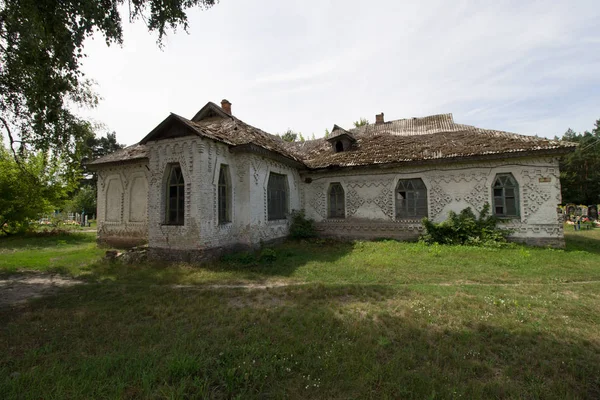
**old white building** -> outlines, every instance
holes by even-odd
[[[422,216],[441,222],[450,210],[459,211],[469,206],[478,213],[486,202],[492,206],[493,213],[504,220],[503,225],[513,230],[512,239],[536,245],[564,246],[562,224],[556,206],[561,202],[558,157],[572,149],[573,144],[456,124],[450,114],[384,122],[383,113],[376,116],[376,123],[347,131],[335,125],[330,138],[290,143],[247,124],[232,115],[230,102],[223,100],[221,107],[209,102],[191,120],[172,114],[137,144],[94,161],[90,165],[98,171],[98,240],[114,245],[128,246],[146,242],[155,255],[173,259],[198,259],[235,246],[255,246],[261,242],[285,237],[288,232],[290,212],[303,209],[307,216],[314,219],[321,235],[347,239],[380,238],[415,239],[420,233]]]

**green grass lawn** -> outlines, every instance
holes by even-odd
[[[61,272],[76,275],[89,268],[90,264],[98,261],[105,250],[99,249],[96,244],[96,232],[74,232],[73,233],[51,234],[44,233],[37,235],[0,238],[0,273],[7,274],[23,271],[32,270],[46,272]]]
[[[99,261],[101,252],[93,244],[93,236],[0,241],[0,271],[48,270],[43,261],[53,261],[63,272],[86,279],[91,283],[66,289],[51,297],[35,300],[20,308],[0,310],[0,393],[7,398],[375,398],[557,398],[600,398],[600,230],[567,232],[567,250],[538,249],[519,246],[501,249],[433,246],[388,241],[347,243],[326,242],[306,243],[288,242],[262,254],[235,254],[207,266],[124,265]],[[289,285],[252,290],[221,285],[251,283]],[[69,247],[63,254],[45,255]]]

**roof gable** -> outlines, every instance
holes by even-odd
[[[330,144],[333,140],[337,140],[342,138],[346,138],[351,142],[356,142],[356,140],[353,136],[352,133],[340,127],[336,124],[334,124],[334,126],[329,137],[326,140],[330,141]]]
[[[198,136],[200,135],[195,128],[191,126],[182,118],[175,114],[172,113],[139,142],[141,144],[145,144],[149,141],[155,141],[168,139],[189,136]]]
[[[226,112],[219,106],[212,102],[208,102],[204,107],[195,114],[191,121],[198,122],[206,118],[215,117],[230,118],[234,118]]]

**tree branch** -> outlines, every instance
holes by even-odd
[[[2,117],[0,117],[0,122],[2,122],[5,128],[6,129],[10,144],[10,147],[16,162],[20,165],[20,162],[14,148],[15,139],[13,138],[12,133],[8,124],[6,120]]]

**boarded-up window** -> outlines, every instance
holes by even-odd
[[[345,200],[344,189],[340,183],[331,183],[329,188],[328,203],[328,218],[345,218]]]
[[[134,222],[141,222],[146,221],[147,217],[147,195],[148,197],[147,181],[145,177],[141,176],[137,176],[133,178],[131,185],[129,204],[129,221]]]
[[[166,221],[167,224],[182,225],[184,224],[185,193],[185,184],[181,169],[179,165],[170,165],[170,172],[167,184],[167,198]]]
[[[511,173],[506,173],[504,174],[497,174],[493,186],[493,205],[494,215],[500,217],[519,217],[518,194],[518,183]]]
[[[270,173],[268,182],[267,191],[268,220],[276,220],[285,219],[288,211],[288,188],[286,175],[283,175],[274,173]]]
[[[120,178],[113,178],[109,180],[106,191],[106,203],[105,217],[106,221],[115,222],[121,222],[122,210],[122,196],[123,192]]]
[[[230,181],[229,170],[227,165],[221,165],[219,174],[218,187],[218,223],[221,224],[231,222],[231,186]]]
[[[395,191],[396,201],[396,219],[411,219],[427,217],[428,215],[427,190],[421,178],[416,179],[411,179],[399,180]]]

